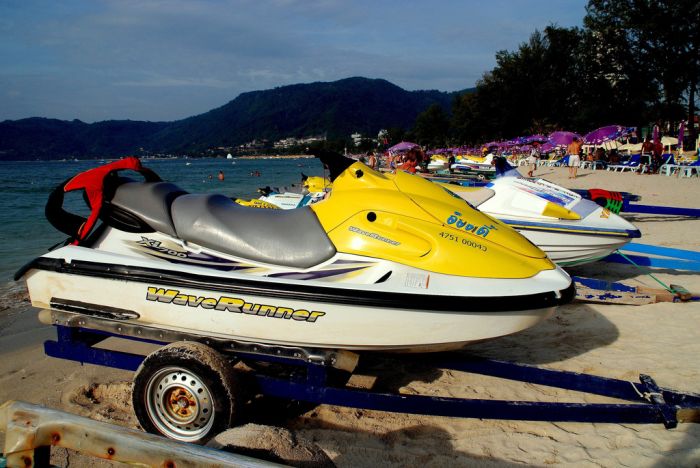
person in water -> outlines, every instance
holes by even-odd
[[[220,181],[224,181],[225,178],[224,175],[223,171],[219,171],[218,176],[218,180]]]

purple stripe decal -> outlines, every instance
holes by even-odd
[[[310,279],[316,279],[335,276],[363,269],[368,267],[358,267],[352,268],[330,270],[326,270],[307,272],[297,272],[279,273],[268,275],[268,277],[272,277],[303,280]]]

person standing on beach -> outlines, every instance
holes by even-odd
[[[577,171],[580,164],[580,154],[582,145],[578,137],[574,137],[572,142],[567,146],[567,151],[569,158],[568,162],[569,172],[569,178],[574,180],[577,176]]]
[[[369,153],[368,164],[369,167],[375,170],[377,169],[377,159],[374,151],[370,151]]]
[[[410,173],[415,173],[423,160],[423,152],[418,148],[413,148],[407,152],[405,156],[404,161],[398,168],[402,170],[406,171]]]
[[[528,177],[534,177],[534,172],[537,167],[537,163],[540,156],[537,142],[534,142],[529,156],[527,160],[529,166],[531,166],[528,172]]]
[[[663,145],[659,139],[658,141],[654,142],[653,146],[652,159],[651,169],[649,172],[649,174],[658,172],[663,161]]]

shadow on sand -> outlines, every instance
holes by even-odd
[[[584,265],[567,268],[567,272],[571,275],[617,282],[634,279],[642,275],[655,274],[663,274],[681,278],[685,276],[696,276],[698,272],[687,270],[682,270],[663,268],[651,268],[643,266],[637,266],[630,264],[615,263],[602,261],[594,264]],[[643,282],[651,287],[655,287],[661,288],[661,286],[649,277]],[[625,283],[631,286],[639,285],[638,281]]]
[[[297,421],[294,425],[295,430],[303,430],[305,437],[312,438],[318,445],[327,450],[341,452],[333,461],[338,466],[368,467],[385,466],[442,466],[459,467],[463,466],[498,467],[513,467],[522,465],[495,458],[492,454],[480,455],[462,452],[456,449],[453,444],[454,436],[444,429],[429,425],[415,425],[392,431],[379,435],[371,430],[363,430],[356,427],[335,424],[317,418],[314,412]],[[362,410],[356,410],[356,418],[362,418],[363,414]]]

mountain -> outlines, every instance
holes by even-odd
[[[78,120],[69,121],[41,118],[29,118],[20,120],[0,122],[0,160],[21,160],[101,157],[120,156],[136,152],[140,146],[139,142],[147,141],[156,133],[165,128],[170,124],[133,121],[106,121],[88,124]]]
[[[455,94],[437,91],[407,91],[385,80],[356,77],[330,82],[291,85],[268,90],[243,93],[225,105],[202,114],[172,122],[108,121],[89,124],[76,120],[70,121],[36,118],[0,122],[0,159],[10,160],[25,159],[58,159],[70,157],[113,157],[138,153],[140,149],[157,153],[192,153],[219,146],[235,146],[257,139],[279,140],[283,138],[325,134],[329,139],[346,138],[355,131],[374,137],[381,128],[411,128],[418,114],[437,102],[448,112]]]

